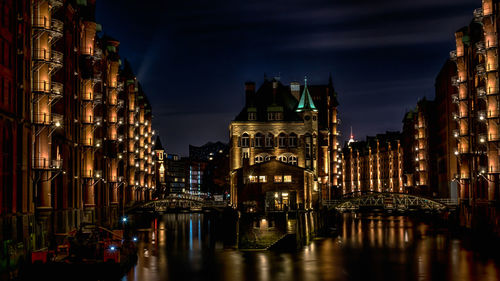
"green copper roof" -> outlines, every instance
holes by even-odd
[[[315,106],[311,96],[307,87],[307,79],[305,79],[305,83],[303,92],[296,110],[297,112],[308,111],[317,111],[317,109]]]

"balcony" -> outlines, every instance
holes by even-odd
[[[120,92],[124,90],[124,82],[118,82],[117,85],[117,90]]]
[[[459,95],[457,94],[453,94],[452,96],[451,94],[452,102],[458,104],[460,100],[459,99]]]
[[[457,58],[457,51],[455,50],[452,51],[448,54],[450,54],[450,58],[451,60],[456,62]]]
[[[486,49],[485,44],[483,41],[479,41],[481,42],[477,42],[474,46],[476,51],[476,53],[481,54],[485,55],[484,54],[486,53]]]
[[[41,113],[37,114],[33,114],[33,118],[32,122],[37,125],[41,125],[58,127],[62,126],[63,122],[63,116],[58,114],[52,113],[53,114],[44,113]]]
[[[95,170],[94,173],[94,177],[95,179],[99,179],[102,178],[103,175],[102,170]]]
[[[480,121],[484,121],[486,120],[486,116],[487,116],[486,110],[481,110],[477,111],[477,116],[479,120]]]
[[[486,75],[486,69],[484,64],[482,63],[477,65],[476,65],[475,69],[478,76],[482,76]]]
[[[33,60],[37,61],[38,62],[50,63],[51,64],[55,67],[62,67],[63,59],[63,54],[59,52],[53,50],[41,49],[33,49]]]
[[[484,86],[483,87],[479,87],[476,89],[477,97],[480,98],[485,99],[486,97],[486,90]]]
[[[118,107],[119,108],[123,108],[124,104],[124,100],[122,99],[118,99],[117,103]]]
[[[94,124],[97,126],[101,126],[103,118],[99,116],[95,116],[94,119]]]
[[[118,125],[123,125],[124,123],[124,118],[122,117],[120,117],[116,120],[118,120]]]
[[[484,14],[483,15],[483,10],[482,8],[478,8],[473,11],[474,21],[477,22],[482,22]]]
[[[456,129],[452,131],[452,133],[453,137],[458,138],[460,135],[460,130]]]
[[[94,73],[93,77],[92,78],[93,83],[101,83],[102,81],[102,74],[100,73]]]
[[[63,6],[63,0],[49,0],[49,4],[51,7],[51,9],[55,9],[59,8]]]
[[[118,134],[117,136],[117,140],[120,142],[122,142],[124,140],[124,136],[122,134]]]
[[[94,104],[101,104],[102,102],[102,97],[103,97],[101,93],[95,93],[94,96]]]
[[[36,170],[57,170],[62,168],[63,159],[50,160],[47,158],[42,157],[40,158],[33,158],[32,168]]]
[[[486,134],[479,134],[478,137],[477,142],[480,144],[486,144],[486,143],[488,139],[488,135]]]
[[[458,76],[455,76],[451,77],[451,82],[454,87],[458,87],[460,82],[459,78]]]
[[[96,60],[101,60],[102,58],[103,53],[102,49],[101,49],[97,47],[94,50],[93,58]]]

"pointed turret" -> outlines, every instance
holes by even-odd
[[[296,111],[297,112],[312,111],[316,112],[318,111],[315,105],[307,87],[307,78],[304,79],[305,84],[304,85],[304,89],[298,105]]]
[[[164,149],[161,143],[159,136],[157,135],[154,148],[155,151],[161,150],[164,151]]]

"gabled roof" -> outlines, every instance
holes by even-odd
[[[307,79],[305,79],[304,89],[298,105],[296,111],[297,112],[309,111],[313,111],[317,112],[318,111],[309,92],[307,85]]]
[[[234,121],[248,121],[248,112],[256,112],[256,121],[267,121],[268,119],[267,112],[283,112],[283,117],[282,121],[302,121],[302,119],[295,110],[298,103],[296,99],[291,93],[289,87],[285,86],[279,81],[274,79],[272,80],[265,80],[258,90],[250,95],[245,106],[242,110],[236,117]],[[272,88],[274,83],[277,88]]]

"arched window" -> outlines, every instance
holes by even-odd
[[[297,165],[298,165],[297,157],[293,155],[292,155],[288,157],[288,163],[296,166]]]
[[[291,133],[289,136],[289,143],[288,141],[289,147],[296,147],[297,145],[297,135],[295,133]]]
[[[259,155],[255,157],[255,163],[260,163],[264,162],[264,157],[260,155]]]
[[[257,133],[255,136],[255,147],[262,147],[264,144],[264,135],[260,133]]]
[[[265,146],[268,147],[273,147],[274,145],[274,137],[273,135],[269,133],[265,138]]]
[[[286,147],[286,142],[287,136],[283,133],[281,133],[278,138],[279,147],[281,148]]]
[[[250,139],[248,134],[246,133],[242,135],[241,140],[241,147],[249,147],[249,141]]]
[[[282,162],[287,163],[288,158],[287,157],[286,155],[280,155],[278,158],[278,160]]]
[[[268,156],[265,156],[265,160],[266,162],[271,160],[271,156],[270,155],[266,155]]]

